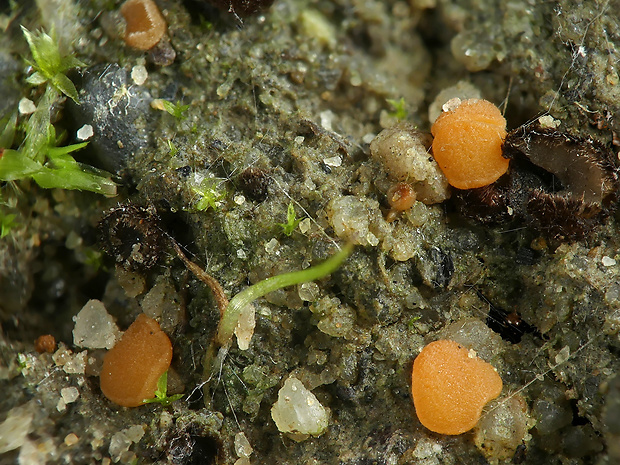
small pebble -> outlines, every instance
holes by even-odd
[[[608,256],[603,256],[601,261],[604,267],[610,267],[616,265],[616,260]]]
[[[544,115],[546,116],[541,116],[538,120],[539,123],[542,128],[549,129],[554,129],[558,127],[561,123],[560,121],[555,119],[550,115]]]
[[[342,158],[339,156],[333,156],[335,157],[325,158],[323,161],[325,165],[333,167],[338,167],[342,165]]]
[[[70,433],[64,438],[64,442],[68,447],[75,445],[79,440],[78,436],[76,434],[72,433]]]
[[[131,77],[134,83],[139,86],[144,84],[148,77],[148,72],[145,67],[146,66],[141,65],[137,65],[132,68]]]
[[[240,432],[235,435],[234,441],[235,447],[235,451],[238,457],[248,457],[252,454],[253,450],[248,440],[243,432]]]
[[[61,388],[61,396],[66,404],[72,403],[76,401],[78,399],[79,395],[80,394],[78,389],[74,387],[69,387],[65,388]]]
[[[333,131],[332,126],[333,118],[334,120],[335,114],[330,110],[326,110],[320,113],[321,126],[326,130],[329,131]]]
[[[73,332],[74,344],[80,347],[93,349],[98,348],[112,348],[120,336],[118,328],[112,317],[108,313],[104,305],[101,301],[94,299],[90,299],[83,307],[78,314],[74,317],[75,325]]]
[[[92,126],[88,124],[86,124],[79,129],[76,134],[78,140],[80,140],[84,141],[89,139],[94,135],[94,131]]]
[[[21,115],[28,115],[33,113],[36,111],[36,107],[33,101],[29,99],[24,97],[19,102],[18,106],[18,110]]]
[[[274,238],[265,244],[265,248],[266,252],[270,254],[278,252],[280,245],[278,241]]]
[[[302,234],[303,234],[307,233],[310,229],[312,224],[310,219],[308,218],[306,218],[300,222],[299,225],[299,229]]]
[[[238,320],[236,328],[235,326],[234,332],[237,338],[238,346],[240,350],[247,350],[251,341],[256,323],[255,320],[255,307],[251,304],[247,304],[241,311]]]
[[[315,395],[306,388],[301,381],[291,375],[285,382],[283,386],[278,393],[278,399],[271,409],[271,415],[279,431],[287,433],[293,433],[293,438],[297,440],[302,440],[306,438],[308,434],[317,436],[324,432],[328,425],[328,413],[318,400]]]

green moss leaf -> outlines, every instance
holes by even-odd
[[[32,175],[32,177],[38,185],[44,188],[58,188],[74,190],[85,190],[109,196],[114,196],[117,192],[115,183],[111,180],[94,173],[83,170],[82,166],[70,157],[72,161],[65,160],[56,168],[52,168],[44,167],[44,169]]]
[[[165,406],[169,406],[173,402],[183,397],[183,394],[176,394],[171,396],[167,396],[167,371],[162,374],[158,380],[157,389],[155,393],[155,397],[151,399],[146,399],[142,402],[147,403],[159,403]]]
[[[17,125],[17,113],[16,111],[11,114],[7,115],[0,120],[0,128],[2,128],[0,131],[0,149],[7,149],[11,147],[13,143],[15,137],[15,133]]]
[[[67,96],[71,98],[75,103],[79,103],[78,100],[78,94],[76,89],[72,81],[68,77],[63,74],[59,73],[52,77],[51,81],[52,85],[62,93]]]
[[[0,211],[0,238],[6,237],[14,227],[19,226],[19,224],[15,221],[16,215],[12,214],[3,215]]]
[[[283,231],[287,236],[291,236],[293,232],[302,220],[301,218],[299,219],[296,218],[296,212],[292,202],[288,204],[287,215],[287,223],[278,223],[279,226],[282,227]]]
[[[37,86],[47,82],[48,78],[47,78],[40,72],[36,72],[29,76],[26,80],[26,82],[34,86]]]
[[[12,181],[26,178],[42,170],[43,166],[37,162],[25,156],[18,151],[6,149],[0,159],[0,180],[5,181]]]
[[[184,114],[189,108],[190,105],[181,105],[178,101],[176,104],[172,102],[162,99],[157,99],[156,102],[159,106],[160,104],[162,109],[176,118],[182,120],[187,118],[187,115]]]
[[[36,71],[34,74],[27,78],[28,83],[34,85],[39,85],[48,82],[52,85],[60,92],[73,99],[77,103],[78,95],[74,85],[64,73],[73,68],[85,66],[86,65],[73,56],[62,56],[53,29],[50,35],[42,31],[32,33],[23,26],[21,26],[23,33],[30,48],[35,63],[30,63]]]

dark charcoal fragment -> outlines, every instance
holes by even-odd
[[[190,429],[178,431],[170,435],[167,441],[166,455],[169,463],[176,465],[210,465],[218,463],[218,456],[221,446],[216,438],[210,436],[206,436]]]
[[[176,52],[172,46],[168,37],[165,35],[155,46],[148,51],[148,58],[154,65],[164,67],[169,66],[173,63],[176,58]]]
[[[450,252],[445,252],[435,246],[429,250],[430,259],[436,268],[435,278],[433,281],[434,287],[447,287],[451,279],[454,272],[454,264]]]
[[[68,102],[67,107],[76,123],[76,129],[85,124],[92,125],[94,134],[89,145],[95,157],[94,165],[116,174],[124,169],[129,158],[149,144],[149,137],[143,126],[138,123],[149,113],[150,95],[145,91],[132,87],[126,71],[117,64],[93,66],[85,72],[80,95],[80,105]]]
[[[527,458],[527,446],[524,444],[520,444],[516,449],[512,459],[512,463],[517,465],[520,464],[524,463]]]
[[[536,327],[532,326],[522,319],[519,313],[515,311],[509,312],[492,304],[480,291],[476,290],[477,296],[489,306],[489,312],[486,321],[486,325],[492,330],[497,333],[505,340],[514,344],[520,342],[524,334],[531,333],[538,337],[543,338],[543,337]]]
[[[510,193],[507,186],[502,183],[498,182],[484,187],[465,190],[455,189],[455,194],[454,199],[459,212],[463,217],[474,219],[484,224],[499,223],[512,219],[509,213],[509,197]]]
[[[613,152],[596,141],[541,127],[536,123],[517,128],[508,134],[503,147],[503,155],[511,160],[509,172],[495,183],[482,188],[456,192],[455,202],[460,214],[486,224],[504,222],[512,220],[520,221],[532,226],[548,237],[567,240],[582,240],[588,238],[606,218],[617,200],[618,168]]]

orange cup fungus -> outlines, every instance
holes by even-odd
[[[444,111],[437,119],[431,129],[434,138],[432,146],[433,156],[446,177],[450,185],[460,189],[468,189],[486,186],[494,182],[508,170],[509,160],[502,156],[502,145],[506,135],[506,121],[497,107],[489,101],[478,99],[461,100],[453,99],[444,104]]]
[[[470,430],[478,423],[484,406],[499,395],[503,386],[502,381],[492,365],[481,359],[473,352],[453,341],[447,340],[439,340],[426,345],[414,361],[412,376],[412,395],[417,416],[421,423],[430,430],[437,433],[449,435],[458,435]]]
[[[120,11],[126,22],[126,27],[124,41],[131,47],[141,50],[148,50],[152,48],[161,40],[167,29],[166,23],[156,4],[151,0],[127,0],[121,7]]]
[[[135,407],[143,404],[145,399],[154,398],[158,381],[162,374],[168,370],[172,359],[172,347],[169,337],[161,330],[157,321],[141,313],[130,326],[116,345],[105,354],[100,379],[100,384],[103,394],[114,403],[126,407]]]

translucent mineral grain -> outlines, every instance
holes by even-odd
[[[430,135],[420,132],[411,123],[400,123],[382,131],[370,144],[371,156],[381,164],[390,177],[396,181],[402,181],[410,183],[414,189],[419,200],[427,204],[441,203],[450,196],[447,180],[437,164],[429,152],[431,141]]]
[[[494,401],[489,404],[487,413],[484,414],[476,427],[474,440],[477,446],[485,455],[490,463],[496,463],[500,460],[508,459],[513,457],[516,449],[526,438],[530,425],[526,402],[520,395]]]
[[[73,332],[74,344],[80,347],[88,348],[92,349],[105,348],[109,349],[113,347],[120,335],[119,329],[113,319],[108,313],[104,305],[101,301],[93,299],[87,302],[74,319],[75,325]]]
[[[376,246],[380,241],[371,230],[371,218],[374,213],[378,212],[378,205],[375,201],[368,199],[362,199],[352,195],[348,195],[333,200],[328,207],[328,214],[337,236],[359,245],[367,245]]]
[[[255,308],[252,304],[248,304],[242,309],[236,326],[234,330],[235,336],[236,336],[239,349],[244,350],[248,349],[253,335],[256,322],[255,321]]]
[[[5,420],[0,425],[0,454],[16,449],[22,446],[26,440],[28,435],[31,431],[31,427],[33,419],[33,414],[27,407],[23,406],[14,408],[9,411]]]
[[[293,439],[302,440],[309,435],[317,436],[324,432],[328,425],[328,412],[321,404],[313,393],[306,389],[302,382],[291,375],[285,382],[283,386],[278,393],[278,400],[273,406],[271,412],[272,417],[279,431],[285,433],[292,433]]]
[[[240,432],[236,434],[234,439],[235,451],[238,457],[242,458],[244,457],[248,458],[253,453],[253,449],[244,433]]]

